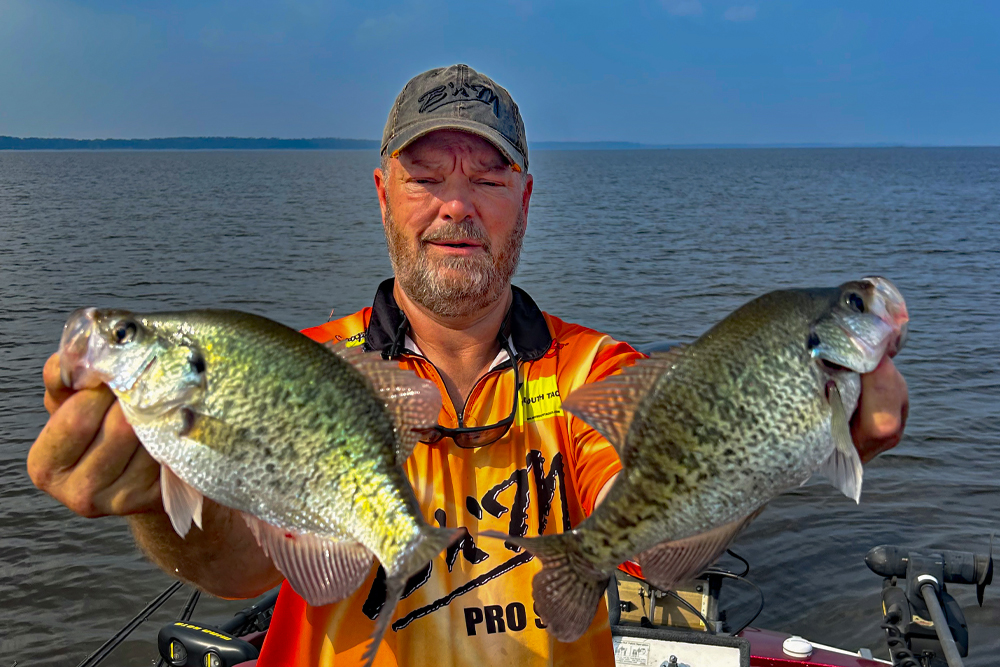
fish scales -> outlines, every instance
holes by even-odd
[[[821,370],[809,362],[805,345],[810,321],[802,316],[810,295],[784,292],[781,300],[791,299],[797,307],[777,307],[778,295],[769,295],[745,306],[713,328],[680,355],[671,370],[662,375],[638,408],[630,428],[623,483],[614,486],[603,504],[620,509],[606,516],[595,513],[596,533],[613,535],[614,550],[590,548],[585,536],[583,549],[598,557],[601,568],[613,567],[647,547],[651,534],[684,537],[736,519],[768,499],[775,485],[792,486],[807,478],[829,452],[825,439],[808,437],[827,420],[821,395],[816,390]],[[648,531],[635,532],[626,516],[641,507],[657,508],[647,514],[653,522]],[[804,446],[800,456],[795,456],[785,442],[798,442]],[[775,312],[787,315],[774,322]],[[755,458],[753,469],[746,462]],[[770,318],[770,327],[760,328]]]
[[[805,482],[816,471],[822,470],[843,493],[857,500],[861,483],[861,464],[850,437],[847,420],[860,396],[860,373],[872,371],[886,354],[895,354],[904,342],[908,315],[900,292],[885,278],[868,278],[827,289],[786,290],[763,295],[738,309],[690,345],[639,363],[619,375],[579,389],[564,400],[563,408],[591,424],[617,447],[624,468],[599,507],[573,530],[560,535],[510,539],[542,559],[543,567],[532,583],[537,610],[551,632],[562,641],[572,641],[586,630],[609,576],[622,561],[637,558],[649,582],[665,589],[707,567],[776,494]]]
[[[204,340],[213,341],[201,349],[207,367],[212,369],[204,403],[205,416],[226,422],[201,443],[248,466],[241,473],[260,481],[260,487],[233,479],[230,492],[219,499],[243,507],[261,505],[262,519],[276,521],[289,512],[307,522],[297,528],[320,534],[344,535],[343,520],[364,511],[386,525],[384,534],[376,536],[384,555],[399,548],[392,535],[410,536],[414,530],[412,517],[420,511],[415,500],[380,496],[378,503],[371,503],[369,485],[376,480],[400,489],[409,483],[394,459],[395,434],[392,423],[370,385],[346,363],[298,333],[266,320],[235,313],[232,324],[221,325],[212,314],[193,311],[170,314],[169,318],[155,315],[140,318],[145,326],[153,325],[178,342]],[[219,483],[224,481],[219,466],[229,464],[221,461],[207,470]],[[251,489],[265,493],[258,501],[250,496]],[[288,354],[268,354],[276,348],[288,349]],[[278,469],[268,473],[267,462],[274,462]]]
[[[80,309],[66,323],[60,350],[64,383],[77,389],[107,383],[118,397],[127,419],[153,458],[160,463],[163,502],[175,530],[185,537],[192,522],[201,527],[202,496],[239,511],[262,548],[308,603],[315,605],[329,604],[350,595],[370,573],[373,554],[386,571],[387,599],[376,621],[364,660],[370,665],[407,580],[460,534],[458,530],[432,527],[426,521],[400,464],[417,441],[417,431],[435,424],[442,403],[436,386],[376,356],[335,352],[282,325],[254,315],[232,311],[189,311],[141,315],[112,310]]]

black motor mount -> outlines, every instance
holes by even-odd
[[[883,624],[893,664],[899,667],[946,667],[945,643],[954,642],[951,659],[958,660],[953,649],[962,657],[968,656],[968,626],[958,602],[947,592],[946,583],[976,585],[978,602],[982,606],[984,589],[993,581],[992,543],[988,555],[947,550],[921,551],[888,545],[877,546],[869,551],[864,560],[871,570],[884,577],[882,593]],[[943,613],[947,628],[936,628],[925,594],[932,604],[935,598]],[[898,586],[899,579],[905,579],[906,586]]]

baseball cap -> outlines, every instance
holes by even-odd
[[[523,122],[517,106],[507,91],[488,77],[463,64],[457,64],[448,67],[429,70],[414,77],[404,86],[397,98],[389,115],[382,139],[381,154],[393,156],[417,139],[435,130],[452,129],[473,133],[491,142],[518,171],[527,171],[528,155]]]

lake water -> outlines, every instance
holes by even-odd
[[[890,277],[906,296],[912,318],[908,345],[896,360],[912,392],[910,419],[903,444],[868,465],[860,507],[816,481],[776,499],[734,547],[752,563],[751,577],[766,594],[767,606],[755,624],[855,650],[862,645],[886,656],[879,605],[881,580],[862,563],[868,548],[881,543],[985,551],[1000,516],[1000,346],[1000,149],[761,149],[534,153],[531,161],[536,180],[521,268],[515,279],[545,310],[636,343],[692,339],[741,303],[765,291],[788,286],[827,286],[874,273]],[[136,553],[123,520],[79,518],[32,486],[23,466],[28,448],[45,422],[40,373],[45,358],[56,349],[65,315],[81,305],[116,305],[133,309],[225,307],[254,311],[300,329],[369,305],[378,282],[389,274],[371,176],[375,152],[274,152],[0,152],[0,665],[76,665],[171,582]],[[971,665],[991,665],[1000,649],[1000,586],[988,591],[981,610],[970,587],[952,587],[971,624]],[[179,594],[126,642],[104,665],[150,665],[155,654],[155,630],[174,619],[187,595]],[[205,600],[194,618],[219,621],[243,604]],[[752,611],[752,597],[732,593],[732,620]]]

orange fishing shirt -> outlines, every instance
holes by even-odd
[[[517,546],[479,535],[487,529],[521,537],[562,532],[581,522],[593,509],[598,493],[621,468],[616,452],[594,429],[561,409],[561,399],[580,385],[602,379],[642,357],[628,345],[582,326],[566,323],[541,311],[526,293],[514,286],[512,305],[500,334],[512,342],[523,384],[510,432],[493,444],[475,449],[460,449],[450,437],[433,444],[419,443],[404,466],[426,520],[434,526],[467,528],[469,535],[443,552],[409,581],[375,660],[376,666],[457,667],[563,665],[577,667],[614,664],[607,610],[603,602],[587,632],[574,643],[561,643],[550,636],[533,609],[531,579],[540,569],[539,561]],[[385,598],[384,572],[377,565],[357,591],[337,604],[311,608],[286,582],[282,587],[257,667],[326,666],[359,665]],[[404,335],[407,321],[392,296],[393,279],[381,283],[373,307],[302,332],[321,343],[342,341],[374,351],[391,351],[402,367],[437,383],[444,400],[438,423],[449,428],[459,425],[456,411],[436,369]],[[493,424],[509,416],[514,393],[514,374],[505,351],[474,387],[464,408],[465,426]]]

